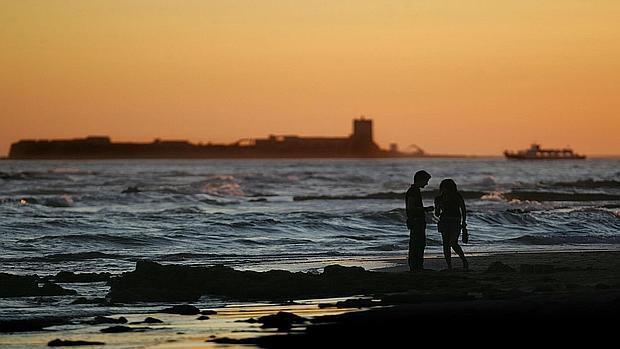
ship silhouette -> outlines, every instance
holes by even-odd
[[[509,159],[524,160],[564,160],[585,159],[587,156],[574,153],[572,149],[568,148],[560,149],[545,149],[541,148],[539,144],[532,144],[529,149],[513,152],[506,150],[504,153],[505,157]]]
[[[8,159],[147,159],[180,158],[192,159],[199,158],[370,158],[393,157],[414,157],[427,156],[422,149],[417,148],[412,152],[400,152],[395,144],[391,145],[389,150],[381,149],[373,140],[373,120],[362,117],[353,121],[353,133],[347,137],[303,137],[292,135],[274,135],[261,139],[243,139],[230,144],[194,144],[184,140],[164,140],[156,139],[150,143],[114,143],[108,136],[91,136],[79,139],[49,140],[21,140],[11,145]]]

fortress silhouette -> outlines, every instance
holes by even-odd
[[[424,156],[422,149],[412,153],[402,153],[397,150],[396,145],[392,145],[389,150],[383,150],[373,141],[373,120],[361,118],[353,120],[353,133],[347,137],[318,137],[278,136],[273,135],[263,139],[243,139],[231,144],[193,144],[184,140],[161,140],[157,139],[150,143],[113,143],[108,136],[90,136],[86,138],[62,140],[21,140],[11,145],[8,159],[147,159],[180,158],[192,159],[201,158],[363,158],[398,157]]]

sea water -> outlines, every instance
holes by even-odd
[[[620,160],[550,161],[509,161],[501,159],[384,159],[380,160],[187,160],[107,161],[0,161],[0,264],[3,272],[48,274],[63,270],[120,272],[132,269],[138,259],[191,264],[224,264],[248,268],[331,258],[405,256],[409,244],[402,195],[410,185],[414,171],[425,169],[434,176],[423,191],[436,189],[442,178],[454,178],[464,195],[480,197],[466,200],[471,241],[466,250],[472,252],[595,249],[614,249],[620,246]],[[441,241],[432,217],[428,217],[428,251],[439,252]],[[130,186],[138,186],[138,193],[121,193]],[[433,204],[432,195],[425,198],[425,205]]]
[[[464,246],[466,253],[496,252],[565,251],[598,249],[617,250],[620,246],[620,159],[600,159],[549,161],[511,161],[499,158],[459,159],[421,158],[417,159],[317,160],[116,160],[94,161],[0,161],[0,273],[51,275],[60,271],[117,273],[133,270],[136,260],[147,259],[165,263],[200,265],[224,264],[240,269],[264,270],[269,269],[307,270],[323,265],[346,262],[367,266],[379,260],[406,257],[409,237],[405,222],[403,194],[409,186],[415,171],[425,168],[433,177],[425,191],[436,190],[441,179],[453,177],[466,199],[470,243]],[[441,252],[441,241],[433,216],[428,216],[427,253]],[[425,195],[425,205],[433,205],[433,196]],[[122,193],[129,187],[138,187],[138,193]]]

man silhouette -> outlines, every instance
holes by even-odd
[[[407,226],[410,231],[409,250],[408,258],[409,266],[411,271],[419,271],[423,270],[424,255],[424,251],[426,244],[426,237],[425,233],[426,227],[425,212],[434,210],[432,206],[424,208],[423,204],[420,189],[427,185],[431,177],[429,173],[423,170],[415,172],[413,183],[407,191],[405,195],[405,202],[407,218]]]

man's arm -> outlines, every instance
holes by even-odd
[[[416,197],[419,195],[415,192],[408,192],[406,195],[406,210],[408,218],[423,217],[426,210],[423,206],[419,206],[418,202],[421,202],[421,198]]]
[[[437,217],[439,217],[441,213],[440,209],[439,200],[440,200],[438,195],[434,200],[434,215]]]

